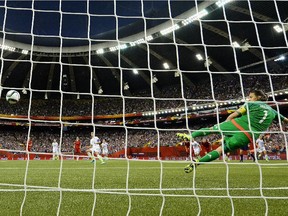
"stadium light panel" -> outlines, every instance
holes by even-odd
[[[180,28],[181,27],[177,24],[174,24],[174,25],[168,28],[161,31],[159,32],[163,35],[166,35]]]
[[[234,0],[218,0],[220,1],[216,2],[216,5],[219,7],[221,7],[230,2]]]
[[[137,69],[133,69],[133,73],[135,74],[139,74],[138,70]]]
[[[98,54],[103,54],[104,52],[104,50],[103,49],[99,49],[95,52]]]
[[[249,50],[249,46],[250,47],[252,46],[248,43],[250,42],[245,42],[243,46],[241,46],[242,53],[243,52],[244,52]]]
[[[124,90],[128,90],[130,88],[127,82],[126,84],[125,82],[124,86]]]
[[[146,41],[150,41],[154,39],[152,35],[147,36],[146,39],[145,37]]]
[[[276,32],[279,33],[283,32],[283,30],[281,26],[279,25],[274,25],[273,27]]]
[[[206,67],[209,67],[212,63],[212,62],[208,57],[207,59],[204,63],[205,68]]]
[[[98,94],[102,94],[103,92],[103,90],[101,86],[100,86],[98,90]]]
[[[196,58],[200,61],[204,59],[203,58],[201,54],[196,54]]]
[[[281,61],[285,60],[285,56],[281,55],[281,56],[273,60],[276,61],[274,62]]]
[[[185,26],[189,24],[195,20],[199,19],[207,15],[208,13],[208,11],[204,9],[205,10],[203,10],[198,13],[194,15],[189,17],[186,19],[182,21],[182,24]]]
[[[22,89],[22,93],[24,94],[27,94],[27,91],[25,87]]]
[[[17,48],[6,45],[1,45],[0,43],[0,48],[4,50],[10,51],[14,52],[16,49]]]
[[[28,54],[28,50],[22,50],[21,53],[27,55]]]
[[[240,46],[238,42],[237,41],[233,41],[235,42],[232,42],[232,46],[236,48],[239,48]]]
[[[152,83],[156,83],[158,80],[158,79],[154,74],[152,81]]]
[[[163,63],[163,67],[166,69],[169,69],[170,68],[168,63],[164,62],[166,63]]]

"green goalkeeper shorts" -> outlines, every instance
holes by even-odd
[[[231,151],[241,148],[246,146],[253,141],[252,137],[251,132],[249,132],[245,131],[245,129],[234,121],[232,120],[233,121],[223,122],[221,123],[213,126],[212,128],[217,131],[224,135],[224,151],[225,153]]]

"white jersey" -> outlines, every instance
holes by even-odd
[[[193,149],[195,155],[199,155],[200,153],[200,144],[198,142],[194,141],[190,143],[192,144],[191,145]]]
[[[105,142],[101,144],[102,150],[103,155],[104,154],[108,154],[108,144],[109,143]]]
[[[58,152],[58,143],[57,142],[53,142],[52,144],[53,152]]]
[[[265,144],[264,140],[258,138],[256,141],[256,142],[258,145],[257,151],[260,152],[262,152],[266,150],[265,148]]]
[[[101,141],[96,135],[95,137],[93,137],[90,141],[90,146],[91,144],[92,148],[90,148],[93,153],[96,152],[100,153],[101,151],[100,145]]]

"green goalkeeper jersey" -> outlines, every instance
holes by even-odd
[[[273,120],[278,116],[278,112],[277,112],[264,102],[260,101],[249,101],[244,104],[238,111],[242,116],[238,118],[235,118],[235,121],[240,125],[246,130],[250,130],[254,132],[262,132],[266,131],[268,127],[272,124]],[[285,117],[280,114],[280,117],[282,121]]]

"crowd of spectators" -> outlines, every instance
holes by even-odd
[[[176,132],[188,132],[184,125],[176,126],[173,125],[165,129],[145,128],[147,129],[139,128],[130,128],[125,130],[124,128],[105,128],[97,129],[96,133],[99,138],[107,140],[109,144],[109,150],[110,154],[121,150],[127,147],[138,147],[142,148],[144,147],[171,146],[177,145],[180,141],[176,136]],[[72,127],[61,133],[60,129],[56,127],[52,127],[40,128],[36,127],[31,130],[30,135],[33,145],[31,151],[34,152],[52,152],[52,145],[53,139],[56,139],[59,144],[61,143],[61,152],[66,153],[73,153],[74,149],[74,142],[77,136],[81,139],[81,144],[83,154],[89,145],[91,128],[86,128]],[[12,129],[2,129],[1,132],[0,142],[2,149],[15,150],[25,150],[25,145],[27,141],[28,129],[10,128]],[[275,153],[286,152],[285,138],[280,128],[277,124],[273,124],[269,130],[272,133],[267,133],[266,147],[268,152]],[[221,135],[210,135],[206,137],[212,143],[221,138]],[[195,125],[188,130],[192,131],[198,129],[205,124]],[[288,124],[281,129],[284,131],[288,131]],[[196,141],[200,142],[202,138],[197,138]],[[207,123],[206,122],[206,126],[212,126]]]
[[[21,115],[40,116],[81,116],[102,115],[109,115],[125,113],[135,113],[140,112],[184,107],[189,106],[211,102],[220,101],[227,101],[241,98],[246,95],[249,89],[254,88],[262,89],[268,93],[274,91],[288,89],[288,76],[275,76],[260,75],[256,76],[241,76],[241,78],[234,76],[217,76],[212,80],[199,82],[191,86],[184,85],[181,89],[180,85],[169,86],[162,88],[160,92],[154,94],[152,98],[148,90],[134,93],[133,97],[110,96],[104,97],[95,96],[93,102],[91,97],[87,99],[74,100],[70,99],[63,99],[61,105],[61,99],[37,100],[32,100],[30,104],[28,99],[24,99],[12,106],[7,103],[1,102],[0,105],[0,113],[10,115]],[[270,80],[273,86],[271,89]],[[183,89],[183,96],[181,90]]]
[[[21,99],[17,104],[11,105],[3,101],[0,104],[0,112],[2,116],[6,115],[43,116],[74,116],[109,115],[166,109],[172,109],[204,103],[210,102],[235,100],[244,97],[250,88],[255,88],[262,89],[267,92],[288,89],[288,76],[281,76],[288,70],[285,68],[279,73],[267,74],[259,73],[259,75],[214,75],[208,80],[200,81],[188,86],[184,82],[182,87],[178,85],[164,87],[158,92],[155,91],[152,98],[150,90],[142,90],[138,92],[133,92],[132,97],[121,97],[120,95],[108,96],[94,96],[94,99],[65,99],[61,101],[60,99],[36,100]],[[185,129],[185,125],[177,126],[176,131],[168,127],[152,129],[135,128],[123,129],[110,129],[97,131],[97,135],[108,140],[110,144],[110,153],[116,152],[126,147],[142,147],[147,146],[151,147],[162,146],[173,146],[180,141],[176,139],[175,134],[177,130]],[[85,151],[85,146],[89,145],[89,131],[81,129],[77,127],[70,127],[67,131],[59,132],[59,127],[48,127],[44,130],[38,129],[32,130],[30,135],[33,142],[32,151],[39,152],[52,152],[51,143],[54,138],[61,144],[61,152],[73,152],[73,144],[77,135],[82,142],[82,151]],[[23,129],[16,128],[9,130],[1,130],[0,143],[4,149],[17,150],[24,150],[21,144],[26,142],[28,133],[27,128],[23,127]],[[267,144],[268,151],[273,152],[285,151],[285,140],[283,134],[279,133],[272,133]],[[279,126],[273,125],[270,131],[279,131]],[[200,128],[199,123],[190,128],[191,130]],[[60,143],[60,134],[62,134],[61,139]],[[210,139],[216,139],[215,136]]]

